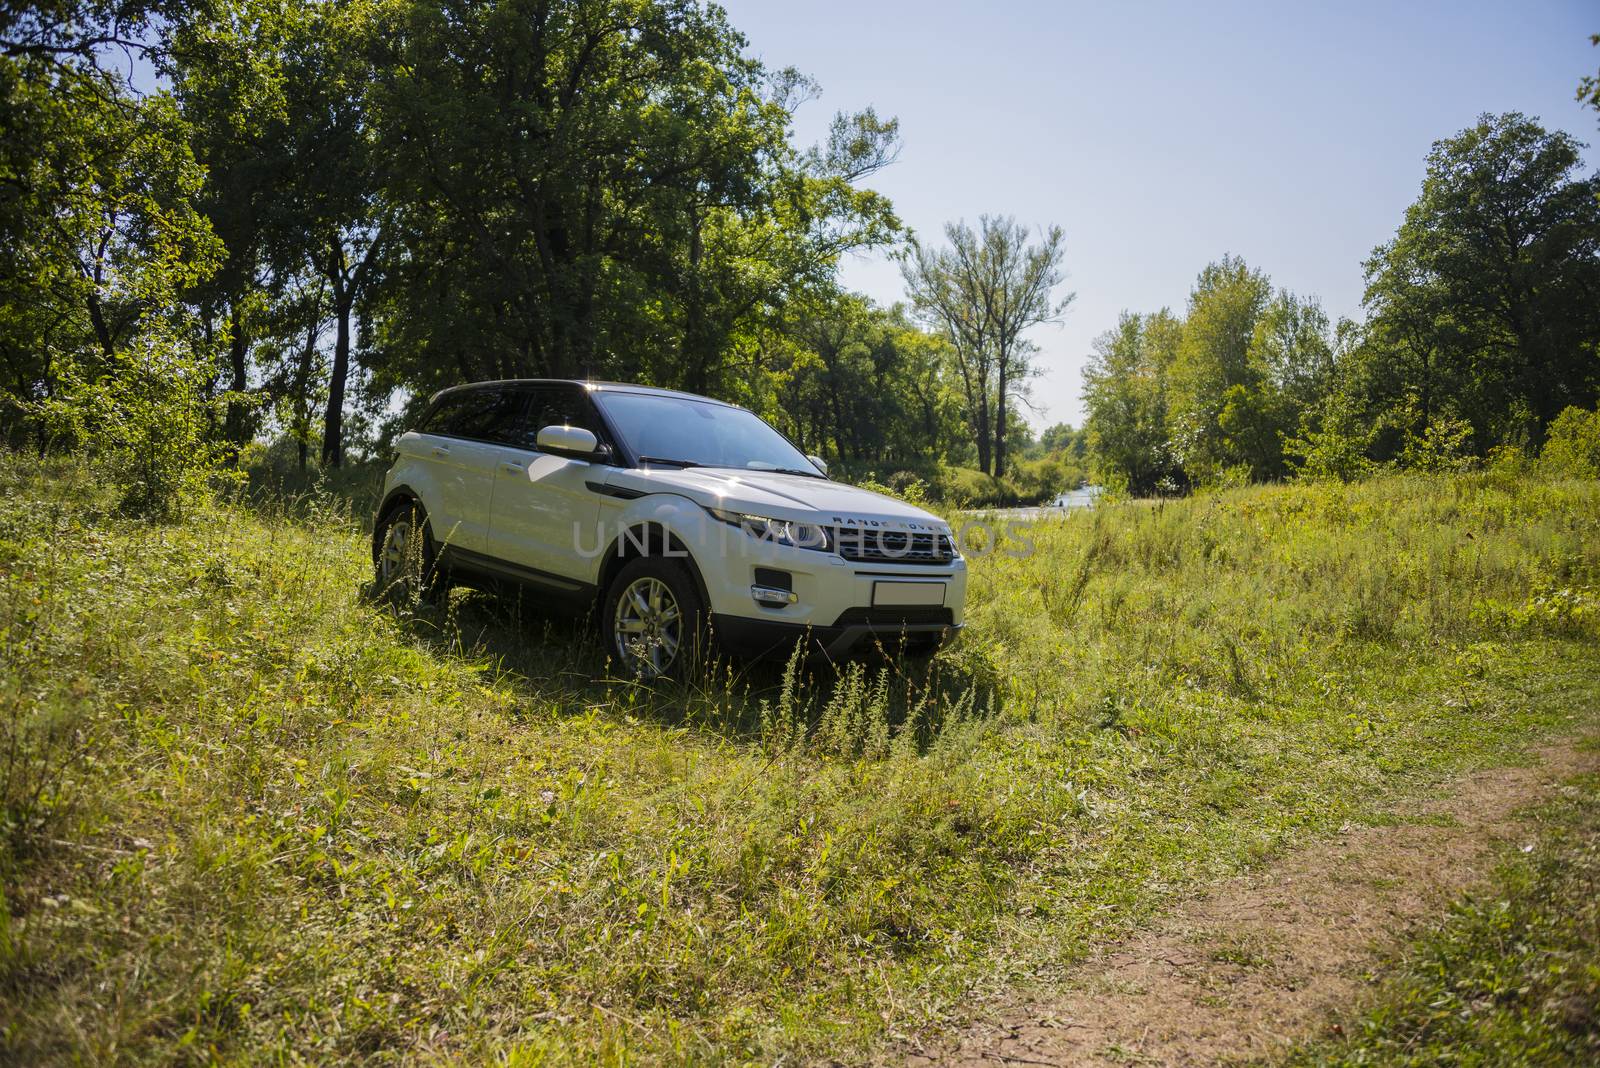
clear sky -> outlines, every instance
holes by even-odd
[[[1319,296],[1330,315],[1360,317],[1361,263],[1395,228],[1418,192],[1430,143],[1468,126],[1482,111],[1523,111],[1590,144],[1600,144],[1600,115],[1575,103],[1576,83],[1600,64],[1588,36],[1600,32],[1600,0],[1538,0],[1534,2],[1288,4],[1228,2],[1157,3],[911,0],[724,0],[730,19],[769,66],[795,66],[820,81],[824,96],[801,109],[797,133],[804,144],[819,140],[833,111],[869,106],[900,118],[904,147],[899,162],[871,179],[920,237],[936,239],[948,220],[1007,213],[1030,225],[1057,223],[1066,230],[1068,287],[1077,295],[1061,326],[1036,330],[1045,376],[1035,386],[1035,426],[1081,421],[1080,372],[1095,337],[1113,326],[1120,311],[1182,310],[1195,275],[1209,261],[1234,252],[1296,293]],[[847,260],[842,282],[887,305],[903,296],[898,269],[879,255]],[[1588,150],[1588,166],[1600,165],[1600,150]]]

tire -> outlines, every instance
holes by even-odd
[[[443,585],[437,573],[437,554],[426,512],[420,502],[407,499],[390,508],[380,522],[376,537],[374,588],[379,596],[395,596],[431,600],[442,591]]]
[[[641,557],[628,562],[611,582],[603,596],[601,626],[608,653],[625,675],[645,681],[686,677],[705,651],[708,640],[705,605],[689,572],[680,564],[667,558]]]

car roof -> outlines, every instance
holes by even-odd
[[[731,407],[740,407],[721,400],[687,392],[637,384],[577,379],[517,378],[464,383],[438,391],[430,399],[430,404],[442,396],[459,391],[501,386],[564,385],[573,385],[595,392],[623,392],[663,396],[700,401]]]

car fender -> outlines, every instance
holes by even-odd
[[[611,578],[626,560],[639,555],[653,555],[682,560],[692,576],[703,600],[710,606],[711,598],[701,567],[713,565],[723,540],[742,533],[713,518],[703,507],[688,498],[674,493],[655,493],[629,499],[607,498],[615,504],[601,509],[598,532],[576,537],[580,552],[595,554],[594,580],[602,595]]]

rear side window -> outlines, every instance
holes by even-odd
[[[421,432],[508,444],[520,444],[518,437],[524,410],[524,397],[520,392],[510,389],[483,389],[456,392],[444,396],[423,423]]]

